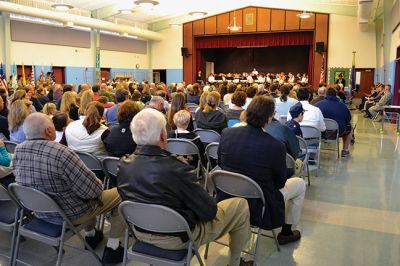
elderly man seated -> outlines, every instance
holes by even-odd
[[[368,118],[372,118],[376,116],[378,112],[382,111],[383,110],[385,105],[390,105],[392,99],[391,86],[392,85],[386,84],[384,88],[383,96],[380,99],[375,105],[366,110],[366,115]]]
[[[233,266],[242,265],[252,265],[252,262],[244,262],[240,257],[241,252],[247,243],[250,237],[249,209],[246,200],[239,198],[233,198],[216,204],[213,198],[199,185],[195,183],[196,175],[191,166],[179,160],[164,149],[167,143],[166,121],[163,114],[153,109],[148,108],[143,110],[136,115],[131,122],[131,129],[134,141],[139,145],[131,156],[122,158],[117,179],[119,192],[123,200],[134,200],[140,202],[163,205],[176,211],[183,216],[191,228],[194,240],[199,246],[215,240],[229,233],[230,261],[229,265]],[[180,235],[157,234],[135,227],[135,237],[144,242],[166,249],[178,250],[186,248],[188,240],[186,234]]]
[[[69,148],[54,141],[56,136],[55,128],[50,117],[41,113],[35,113],[28,116],[24,122],[23,129],[26,136],[26,141],[16,147],[13,165],[16,182],[21,185],[35,188],[50,195],[59,205],[73,224],[80,224],[91,221],[91,225],[85,228],[85,240],[94,250],[103,238],[102,232],[95,230],[96,216],[114,210],[110,221],[111,225],[108,242],[103,254],[103,263],[117,263],[122,261],[123,255],[123,249],[119,244],[119,238],[123,230],[123,225],[116,209],[121,200],[116,188],[104,191],[102,183],[91,170],[89,170],[76,154]],[[50,223],[62,224],[62,217],[53,213],[36,213],[37,217]]]

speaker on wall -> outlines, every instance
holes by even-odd
[[[324,42],[316,42],[316,52],[321,53],[325,52],[325,47]]]
[[[181,50],[181,55],[185,57],[187,57],[189,54],[188,48],[182,47]]]

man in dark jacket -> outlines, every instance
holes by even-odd
[[[226,234],[230,235],[230,265],[251,265],[252,262],[244,262],[240,257],[241,252],[246,245],[250,237],[249,209],[246,200],[238,198],[228,199],[217,204],[202,187],[195,183],[196,175],[193,168],[174,157],[164,149],[167,143],[166,121],[164,115],[156,110],[148,108],[138,113],[132,120],[131,127],[133,138],[138,145],[135,151],[131,156],[121,158],[118,176],[118,190],[123,200],[134,200],[139,202],[163,205],[176,211],[184,217],[192,231],[194,240],[199,246],[215,240]],[[138,239],[165,249],[183,249],[187,247],[187,235],[152,234],[151,232],[136,228],[135,235]]]
[[[298,225],[305,192],[305,183],[303,179],[296,177],[286,179],[286,150],[284,144],[265,132],[264,128],[271,123],[275,108],[275,102],[271,97],[265,96],[258,96],[253,99],[247,110],[247,126],[234,128],[225,129],[222,134],[218,152],[218,163],[223,170],[231,171],[246,175],[251,178],[259,184],[263,191],[266,199],[267,211],[261,221],[260,212],[262,203],[258,200],[248,200],[250,208],[251,218],[251,224],[256,225],[260,225],[264,229],[270,230],[282,226],[282,230],[278,235],[278,240],[281,245],[299,240],[302,234],[297,230],[292,230],[292,225]],[[285,218],[285,201],[287,202],[286,219]],[[224,195],[219,194],[220,198],[224,198]]]

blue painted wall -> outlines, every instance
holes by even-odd
[[[139,82],[140,82],[144,79],[148,80],[150,79],[149,74],[149,70],[147,69],[134,69],[116,68],[111,68],[110,73],[110,78],[113,78],[115,74],[130,75]]]
[[[66,83],[71,84],[73,84],[72,83],[77,85],[81,84],[86,83],[94,84],[95,80],[95,68],[91,67],[86,68],[84,67],[65,67],[65,75]]]
[[[183,80],[183,69],[167,69],[166,72],[167,84],[176,83],[182,82]]]

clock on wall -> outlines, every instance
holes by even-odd
[[[137,68],[135,69],[137,69],[141,68],[140,67],[139,63],[138,65],[137,63],[135,67]]]

